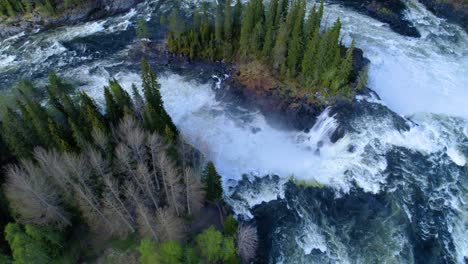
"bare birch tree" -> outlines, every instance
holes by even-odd
[[[257,231],[255,227],[249,225],[245,225],[241,224],[238,228],[236,236],[237,248],[237,252],[244,262],[248,263],[251,259],[255,258],[258,246],[258,238]]]
[[[152,134],[148,136],[147,143],[147,148],[148,148],[150,152],[151,162],[152,168],[151,173],[157,189],[160,190],[160,187],[158,175],[158,152],[164,150],[165,148],[160,136],[155,133],[152,133]]]
[[[130,182],[128,182],[125,189],[128,199],[131,200],[137,213],[137,220],[139,227],[140,234],[143,236],[150,236],[154,238],[154,239],[158,239],[155,229],[155,219],[148,208],[145,205],[140,196],[138,189]]]
[[[104,189],[103,202],[104,210],[105,214],[109,220],[111,225],[110,231],[118,235],[126,235],[135,232],[135,227],[134,225],[135,221],[132,215],[128,209],[126,204],[120,197],[119,188],[116,180],[111,178],[110,176],[106,176],[104,180],[105,187]]]
[[[138,176],[139,180],[142,184],[141,188],[145,196],[146,197],[151,200],[152,204],[153,204],[153,208],[158,208],[159,206],[157,189],[156,188],[148,168],[145,164],[141,163],[138,163],[136,171],[136,175]]]
[[[125,116],[122,120],[119,125],[117,131],[117,135],[120,142],[124,144],[128,147],[130,151],[138,162],[142,162],[146,160],[146,153],[145,148],[146,134],[145,132],[134,118],[129,116]]]
[[[186,227],[184,221],[180,218],[175,215],[174,211],[170,208],[166,207],[167,208],[160,208],[156,213],[156,229],[160,242],[169,241],[178,241],[182,240],[186,231]]]
[[[184,171],[185,196],[186,199],[187,215],[197,215],[202,207],[204,206],[205,196],[205,192],[202,184],[200,181],[200,177],[195,173],[193,169],[189,168],[185,168]]]
[[[91,172],[88,166],[87,161],[83,156],[70,153],[63,153],[63,160],[66,166],[69,177],[67,179],[75,192],[78,205],[84,217],[87,221],[90,227],[94,228],[98,228],[103,225],[107,225],[110,226],[110,222],[105,215],[103,211],[95,189],[90,179]]]
[[[12,207],[18,214],[19,219],[22,223],[26,223],[41,225],[52,225],[60,228],[66,226],[71,225],[68,215],[63,207],[59,191],[55,185],[48,179],[42,170],[30,161],[22,161],[22,168],[16,165],[8,168],[7,173],[7,179],[5,185],[5,193],[10,202]]]
[[[171,208],[173,208],[178,216],[182,215],[184,200],[183,187],[181,183],[181,178],[179,172],[174,163],[171,161],[166,163],[166,167],[162,168],[165,172],[166,176],[165,178],[169,193],[168,202]]]

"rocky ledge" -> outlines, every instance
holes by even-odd
[[[359,12],[369,16],[382,22],[387,23],[392,30],[400,34],[405,36],[416,37],[420,37],[420,33],[404,16],[404,11],[406,7],[404,3],[400,0],[329,0],[329,2],[342,5],[353,9]]]
[[[418,0],[423,4],[427,7],[426,8],[438,16],[448,20],[449,22],[457,24],[461,26],[468,33],[468,1],[464,0]]]
[[[61,10],[59,15],[53,16],[44,15],[37,12],[18,17],[4,19],[0,18],[0,38],[4,38],[25,31],[41,30],[45,28],[50,28],[65,25],[75,24],[79,22],[99,19],[129,10],[144,0],[90,0],[85,4],[76,8],[70,8],[65,10]]]
[[[229,65],[228,70],[228,74],[230,77],[223,82],[223,89],[218,90],[218,95],[225,100],[234,101],[248,108],[255,108],[260,110],[267,118],[271,124],[280,125],[286,128],[293,128],[299,130],[309,130],[315,123],[316,119],[323,111],[328,106],[345,101],[349,102],[349,99],[339,99],[334,103],[329,104],[323,103],[311,102],[308,98],[308,96],[296,95],[290,91],[278,87],[270,73],[265,69],[260,69],[263,75],[245,80],[239,68],[243,66],[235,65]],[[359,72],[368,65],[369,60],[364,57],[362,50],[355,48],[353,62],[353,79],[355,80]],[[358,93],[368,93],[368,89],[364,89]],[[248,64],[247,67],[255,67]]]

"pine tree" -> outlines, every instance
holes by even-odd
[[[291,41],[289,42],[288,49],[287,64],[290,76],[291,77],[295,77],[297,73],[297,68],[302,57],[303,47],[303,29],[305,9],[305,1],[301,0],[295,2],[293,7],[294,11],[291,12],[292,16],[290,18],[292,26],[291,37]]]
[[[279,0],[276,12],[274,23],[279,28],[280,23],[285,19],[287,11],[288,11],[289,4],[289,0]]]
[[[143,91],[146,103],[143,113],[144,123],[147,129],[161,133],[159,134],[164,134],[167,125],[175,136],[178,134],[177,129],[173,122],[171,118],[164,109],[163,102],[162,98],[160,94],[160,85],[157,80],[157,78],[147,61],[143,58],[141,63],[142,71],[142,83]]]
[[[104,88],[104,93],[106,109],[106,116],[108,120],[111,124],[118,124],[119,120],[123,117],[123,110],[122,110],[114,99],[114,97],[110,91],[111,90],[107,87]]]
[[[10,150],[12,150],[16,157],[23,158],[30,157],[32,150],[36,144],[35,134],[25,121],[22,119],[20,115],[11,109],[8,106],[2,123],[1,137],[4,139]]]
[[[318,17],[318,16],[315,3],[314,5],[310,11],[309,14],[307,22],[305,28],[305,34],[306,38],[310,39],[310,38],[315,31]]]
[[[204,184],[205,182],[206,190],[207,194],[206,195],[207,200],[216,202],[221,200],[222,198],[222,193],[223,191],[221,183],[221,176],[218,174],[214,165],[212,162],[209,162],[206,167],[204,172],[203,179]]]
[[[257,55],[257,57],[261,55],[262,51],[265,34],[265,18],[263,1],[261,0],[253,0],[254,4],[254,16],[253,20],[254,22],[254,26],[251,39],[250,42],[250,51]]]
[[[234,8],[233,17],[233,33],[237,41],[239,39],[240,35],[241,24],[241,20],[243,13],[243,6],[241,0],[237,0]]]
[[[215,39],[217,43],[217,45],[221,45],[221,44],[223,41],[223,28],[224,20],[223,7],[221,4],[217,4],[217,10],[215,22]]]
[[[317,51],[319,47],[320,41],[320,35],[319,30],[320,29],[316,28],[314,33],[310,36],[308,43],[307,41],[306,50],[303,58],[302,65],[302,73],[305,80],[306,87],[307,86],[311,86],[314,82],[314,75],[315,67],[317,67],[316,61],[317,55]]]
[[[60,152],[71,151],[71,148],[69,144],[66,139],[66,137],[64,133],[64,129],[61,128],[57,122],[56,122],[51,118],[49,118],[48,123],[49,128],[53,143],[55,143],[53,145],[56,149],[60,151]]]
[[[265,23],[266,31],[265,38],[263,46],[262,55],[267,58],[271,58],[271,52],[273,48],[275,42],[276,36],[276,26],[275,21],[277,14],[276,14],[278,7],[278,0],[272,0],[269,5]]]
[[[231,8],[231,0],[226,0],[225,2],[224,17],[224,41],[225,39],[224,46],[224,58],[230,59],[229,58],[231,57],[232,53],[233,46],[232,45],[233,40],[232,36],[233,32],[232,27],[233,24],[231,14],[232,13]]]
[[[241,57],[246,58],[250,51],[250,44],[252,36],[252,32],[254,28],[255,24],[255,1],[250,1],[247,5],[243,11],[244,15],[243,14],[240,36],[240,46],[239,50]]]
[[[273,55],[272,59],[273,67],[274,69],[279,70],[283,69],[284,66],[286,61],[288,38],[288,31],[286,22],[282,21],[280,26],[273,51]]]

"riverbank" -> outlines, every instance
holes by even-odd
[[[81,22],[101,19],[109,16],[128,11],[144,0],[118,0],[114,1],[108,0],[98,0],[94,1],[88,1],[86,3],[76,7],[60,10],[54,15],[48,15],[43,12],[34,11],[31,13],[8,18],[0,18],[0,38],[6,38],[24,31],[31,32],[52,28],[60,26],[71,25]]]

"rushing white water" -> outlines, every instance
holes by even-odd
[[[378,194],[384,190],[390,193],[407,185],[398,186],[391,190],[385,190],[389,181],[387,153],[398,147],[404,148],[428,158],[428,172],[414,172],[402,164],[402,174],[412,180],[416,179],[422,188],[430,189],[430,172],[445,164],[458,168],[467,165],[468,110],[464,103],[468,97],[468,37],[460,28],[435,17],[416,1],[408,0],[407,18],[414,23],[423,36],[419,39],[403,37],[393,32],[384,24],[338,5],[326,5],[328,26],[338,17],[343,21],[343,41],[348,44],[352,37],[370,60],[370,87],[378,92],[382,101],[373,96],[356,98],[378,106],[385,105],[408,119],[409,131],[397,131],[389,115],[364,114],[350,121],[353,130],[335,143],[331,143],[329,138],[339,125],[338,119],[327,109],[320,115],[316,124],[309,132],[285,131],[274,128],[262,114],[216,101],[214,88],[223,89],[221,77],[210,83],[199,83],[171,72],[160,77],[161,91],[167,110],[184,136],[214,162],[223,178],[225,186],[231,186],[244,175],[252,176],[279,175],[280,181],[257,186],[254,191],[248,189],[240,193],[245,201],[231,203],[237,213],[252,217],[250,207],[284,197],[284,183],[292,176],[297,179],[328,186],[336,190],[336,197],[346,195],[355,187],[367,193]],[[33,73],[47,66],[57,68],[75,64],[64,72],[66,78],[73,81],[82,89],[90,93],[102,103],[103,89],[110,78],[116,78],[128,91],[133,83],[140,85],[141,79],[135,69],[127,69],[124,60],[126,50],[110,54],[105,58],[94,59],[95,54],[78,57],[76,49],[71,51],[66,44],[78,39],[103,36],[125,31],[134,24],[136,17],[150,19],[151,8],[147,5],[117,17],[38,33],[27,36],[23,33],[0,42],[0,72],[27,70]],[[453,237],[459,264],[468,256],[466,194],[459,186],[460,176],[454,172],[453,179],[434,191],[435,198],[443,199],[445,205],[458,214],[450,214],[447,219]],[[312,220],[313,213],[298,206],[297,210],[302,219],[297,228],[301,230],[294,240],[306,255],[315,250],[332,255],[342,263],[349,262],[344,242],[327,240],[325,235],[336,231],[324,229]],[[385,239],[392,242],[390,256],[396,256],[410,243],[399,226]],[[418,221],[406,204],[403,208],[410,221]],[[458,190],[462,195],[454,195],[453,190]],[[290,263],[285,255],[284,262]]]
[[[362,48],[366,57],[371,60],[369,86],[376,91],[389,106],[393,110],[405,115],[420,112],[443,113],[468,118],[468,109],[465,105],[466,98],[468,98],[468,35],[459,27],[451,24],[435,16],[424,8],[421,4],[414,0],[410,0],[406,2],[409,7],[406,16],[422,34],[421,38],[404,37],[392,31],[385,24],[337,5],[326,5],[326,24],[331,25],[339,16],[342,21],[344,42],[349,44],[351,39],[356,40],[356,46]]]

